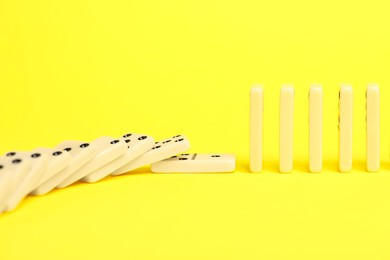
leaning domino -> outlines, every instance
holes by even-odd
[[[4,205],[6,202],[6,196],[8,192],[9,184],[11,178],[13,174],[11,167],[4,162],[0,162],[0,205]],[[1,210],[0,212],[1,214]]]
[[[31,161],[22,159],[17,157],[15,158],[9,158],[9,156],[4,156],[0,158],[0,164],[3,165],[3,169],[7,169],[3,173],[3,180],[6,185],[2,185],[4,189],[0,198],[0,213],[3,212],[7,205],[7,203],[13,192],[16,188],[19,182],[23,177],[27,175],[30,170],[31,166]]]
[[[39,187],[44,183],[55,176],[63,170],[69,165],[71,160],[71,156],[68,152],[64,151],[60,151],[55,149],[47,148],[38,148],[34,150],[36,152],[45,153],[49,155],[50,157],[46,170],[38,180],[33,186],[30,192],[33,191]]]
[[[82,179],[82,181],[90,183],[96,182],[111,174],[111,173],[127,164],[148,151],[153,148],[155,143],[154,138],[150,136],[132,133],[129,133],[122,136],[122,139],[126,142],[127,146],[127,150],[125,154],[114,160],[108,164],[98,169],[91,173],[87,176]]]
[[[279,169],[281,173],[288,173],[292,171],[293,167],[293,145],[294,111],[294,88],[290,85],[285,85],[281,88],[280,97],[280,136],[279,151],[280,155],[279,162]]]
[[[370,84],[367,88],[366,97],[366,129],[367,133],[366,140],[366,167],[367,171],[372,172],[376,172],[380,170],[380,95],[379,86],[374,84]]]
[[[228,172],[233,172],[236,167],[236,160],[235,155],[231,154],[180,154],[182,155],[172,157],[155,163],[151,165],[152,172],[157,173],[172,173],[176,172],[187,173],[196,173],[207,172],[211,173]]]
[[[352,153],[353,131],[353,91],[351,86],[347,85],[343,85],[340,89],[339,96],[339,172],[350,172],[352,169]]]
[[[133,170],[137,168],[163,160],[177,154],[184,152],[190,148],[190,144],[187,138],[183,135],[177,135],[173,137],[165,140],[163,140],[155,143],[154,147],[131,162],[114,171],[111,175],[119,175]]]
[[[65,151],[69,153],[71,157],[68,167],[58,173],[47,181],[41,185],[36,189],[32,191],[32,194],[37,195],[42,195],[47,193],[63,182],[66,178],[70,176],[84,165],[94,158],[99,151],[97,145],[90,143],[86,143],[79,141],[64,141],[55,148],[56,149]]]
[[[116,159],[125,154],[127,150],[127,143],[123,140],[105,136],[97,139],[92,142],[93,145],[97,146],[98,152],[95,157],[76,171],[69,176],[56,187],[60,188],[64,188],[85,177],[91,173],[104,166]]]
[[[323,113],[323,96],[322,87],[319,85],[314,85],[310,88],[309,97],[309,171],[313,173],[318,173],[322,171],[322,163],[323,165],[322,156],[322,135]]]
[[[5,210],[10,211],[14,209],[21,202],[25,196],[29,194],[34,183],[43,175],[46,170],[49,157],[46,153],[39,153],[34,151],[32,152],[11,152],[6,155],[12,159],[17,158],[26,161],[30,161],[30,168],[28,172],[14,181],[18,182],[14,187],[13,191],[9,195],[6,205]]]
[[[260,85],[259,87],[255,87],[251,88],[250,95],[250,172],[260,172],[262,169],[263,158],[262,151],[263,142],[262,138],[263,132],[263,89]]]
[[[10,176],[12,173],[10,167],[7,167],[4,163],[0,163],[0,204],[2,204],[2,201],[5,200],[5,194],[7,193],[7,189],[8,183]]]

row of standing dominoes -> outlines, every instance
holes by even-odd
[[[0,212],[13,210],[28,194],[37,195],[46,194],[55,188],[64,188],[80,180],[91,183],[96,182],[109,175],[120,175],[151,163],[151,172],[231,172],[235,170],[235,156],[230,154],[184,154],[176,155],[189,149],[189,142],[185,136],[179,135],[157,142],[150,136],[135,134],[126,134],[120,138],[104,137],[99,138],[89,143],[78,141],[66,141],[53,148],[38,148],[28,152],[9,152],[0,158]],[[294,96],[294,88],[290,86],[281,87],[280,102],[280,172],[290,172],[293,168]],[[340,89],[339,106],[339,168],[340,172],[349,172],[352,168],[352,114],[353,102],[352,87],[343,85]],[[373,172],[380,170],[380,119],[379,86],[370,84],[367,88],[367,170]],[[310,172],[320,172],[322,168],[322,88],[317,85],[311,87],[309,96],[310,156],[309,168]],[[253,87],[250,94],[250,171],[257,172],[262,170],[262,139],[264,93],[262,87]]]
[[[370,172],[376,172],[380,170],[380,98],[379,87],[374,84],[367,85],[366,96],[366,145],[367,149],[366,156],[366,169]],[[290,85],[286,85],[281,88],[280,97],[280,120],[279,171],[283,173],[291,172],[293,169],[293,142],[294,120],[294,88]],[[347,85],[340,86],[339,97],[339,160],[338,167],[340,172],[350,172],[352,168],[353,106],[353,90],[351,86]],[[321,85],[314,85],[310,87],[309,96],[309,172],[321,172],[323,163],[322,156],[323,105],[323,93]],[[250,172],[260,172],[263,167],[263,118],[264,92],[262,86],[256,86],[251,89],[250,94]]]
[[[54,148],[38,148],[28,152],[20,151],[8,152],[0,158],[0,212],[13,210],[27,195],[44,195],[56,188],[64,188],[78,181],[91,183],[99,181],[109,175],[120,175],[134,170],[145,165],[151,164],[151,172],[230,172],[235,170],[235,156],[231,154],[179,154],[190,149],[190,143],[185,136],[179,135],[157,142],[150,136],[131,133],[118,138],[104,136],[89,143],[78,141],[66,141],[61,143]]]

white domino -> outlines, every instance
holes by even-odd
[[[17,207],[24,197],[29,194],[33,186],[41,176],[45,173],[47,166],[49,158],[48,154],[32,151],[34,152],[11,152],[6,155],[12,158],[17,158],[26,161],[30,161],[30,169],[25,175],[21,176],[16,180],[14,180],[18,183],[14,186],[14,190],[10,193],[5,209],[6,211],[10,211]]]
[[[198,173],[207,172],[212,173],[227,172],[231,172],[235,171],[236,165],[236,160],[235,155],[231,154],[198,154],[182,154],[178,156],[174,156],[168,159],[161,161],[155,163],[151,165],[152,172],[157,173],[172,173],[176,172],[185,173]]]
[[[61,171],[41,185],[32,192],[32,194],[37,195],[41,195],[45,194],[49,192],[62,183],[66,178],[70,176],[84,165],[94,158],[99,152],[98,146],[92,143],[87,143],[79,141],[65,141],[54,148],[56,149],[65,151],[69,153],[71,157],[68,167]]]
[[[3,164],[5,163],[1,162],[0,163],[0,205],[1,203],[1,202],[5,193],[6,193],[6,189],[8,180],[8,177],[11,173],[10,168]]]
[[[4,211],[7,207],[8,200],[9,200],[23,177],[27,175],[31,168],[31,160],[25,160],[19,157],[9,158],[13,156],[8,153],[7,155],[0,158],[0,165],[3,165],[3,176],[2,180],[4,181],[2,185],[4,189],[1,193],[2,195],[0,198],[0,213]]]
[[[353,91],[351,86],[347,85],[343,85],[340,89],[339,96],[339,168],[338,166],[340,172],[350,172],[352,169],[352,158],[353,126]]]
[[[252,87],[250,93],[250,172],[259,172],[262,170],[263,158],[263,153],[262,149],[263,145],[263,111],[264,103],[263,94],[263,90],[262,86]]]
[[[281,88],[280,97],[280,132],[279,155],[279,171],[282,173],[290,173],[293,169],[293,144],[294,122],[294,88],[290,85],[285,85]]]
[[[367,133],[366,142],[366,167],[367,171],[372,172],[378,172],[380,169],[380,95],[379,86],[374,84],[370,84],[367,88],[366,95],[366,129]]]
[[[155,143],[154,139],[150,136],[132,133],[128,133],[121,138],[127,143],[127,149],[126,153],[104,166],[94,171],[87,176],[82,179],[82,181],[90,183],[96,182],[111,174],[111,173],[129,163],[141,155],[152,149]]]
[[[47,148],[37,148],[33,151],[47,154],[50,157],[48,163],[46,170],[33,186],[30,192],[32,192],[39,187],[44,183],[55,176],[63,170],[69,165],[71,160],[71,156],[68,152],[64,151],[60,151],[55,149]]]
[[[323,164],[322,153],[322,137],[323,115],[323,93],[321,85],[313,85],[310,89],[309,98],[309,171],[313,173],[318,173],[322,171]]]
[[[116,159],[125,154],[127,150],[127,145],[125,141],[121,139],[117,139],[110,137],[103,136],[97,139],[92,142],[92,144],[96,145],[99,151],[97,155],[91,160],[86,164],[76,171],[57,186],[59,188],[64,188],[85,177],[96,170],[106,165]]]
[[[118,169],[113,172],[112,175],[119,175],[133,170],[146,165],[155,163],[155,162],[163,160],[172,156],[186,151],[190,148],[190,144],[187,138],[183,135],[178,135],[171,138],[157,142],[155,144],[152,149],[151,149],[134,160]]]
[[[7,164],[3,161],[1,161],[0,164],[0,208],[2,209],[6,203],[7,202],[6,197],[8,193],[9,187],[9,183],[13,174],[13,172],[10,165]],[[1,214],[1,210],[0,212]]]

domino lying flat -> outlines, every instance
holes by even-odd
[[[236,167],[236,160],[235,155],[231,154],[198,154],[182,154],[178,156],[174,156],[168,159],[152,164],[151,168],[152,172],[157,173],[170,173],[179,172],[183,173],[206,172],[212,172],[216,173],[223,172],[233,172]]]
[[[133,170],[137,168],[163,160],[179,153],[184,152],[190,148],[190,143],[184,135],[177,135],[173,137],[165,140],[163,140],[155,143],[154,147],[134,160],[118,169],[111,174],[114,175],[119,175]]]
[[[153,138],[151,136],[143,135],[132,133],[127,133],[122,138],[127,145],[127,149],[126,153],[104,166],[98,169],[91,173],[87,176],[82,179],[82,181],[90,183],[96,182],[111,174],[111,173],[127,164],[146,152],[151,149],[152,149],[155,143]]]

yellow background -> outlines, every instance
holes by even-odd
[[[0,259],[320,259],[389,259],[390,210],[389,133],[390,65],[389,2],[385,0],[357,1],[348,0],[308,1],[224,1],[218,0],[178,1],[163,0],[141,1],[50,1],[46,0],[28,1],[0,0],[0,117],[1,121],[0,152],[31,149],[38,146],[53,146],[66,139],[92,140],[102,135],[119,136],[127,132],[147,133],[159,139],[185,133],[191,141],[193,152],[218,152],[235,153],[238,157],[238,172],[231,174],[149,174],[149,168],[140,169],[135,173],[108,179],[94,185],[80,184],[43,196],[26,199],[16,211],[0,216]],[[292,83],[296,86],[295,127],[295,173],[277,174],[279,90],[282,83]],[[373,174],[365,173],[365,85],[371,81],[380,84],[382,97],[382,172]],[[354,173],[337,174],[338,131],[337,120],[338,87],[343,81],[354,86]],[[324,173],[308,174],[308,87],[315,81],[324,85]],[[263,83],[265,88],[264,173],[248,174],[249,127],[249,87],[255,83]]]

